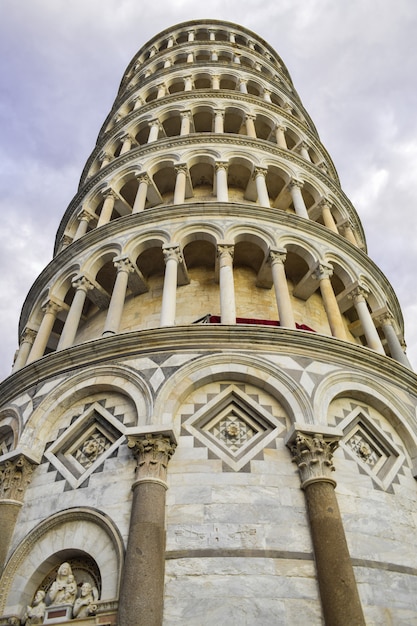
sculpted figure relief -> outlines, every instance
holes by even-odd
[[[73,604],[76,598],[77,591],[77,587],[74,576],[72,574],[71,566],[66,561],[60,565],[57,573],[56,580],[52,584],[48,594],[51,606],[66,604],[74,605]]]
[[[38,590],[36,594],[33,602],[33,606],[27,606],[27,610],[23,619],[23,623],[27,626],[41,624],[43,623],[46,608],[45,599],[45,592],[42,590]]]
[[[73,608],[73,618],[82,618],[87,617],[96,613],[97,607],[96,603],[98,596],[97,589],[87,582],[84,582],[81,587],[81,593],[80,597],[76,599]]]

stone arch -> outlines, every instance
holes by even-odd
[[[6,454],[16,448],[18,443],[23,424],[21,416],[14,408],[5,406],[0,412],[0,455]]]
[[[112,392],[125,396],[135,414],[132,419],[139,423],[146,423],[152,413],[153,402],[151,392],[147,384],[137,372],[126,366],[109,365],[95,367],[94,373],[88,370],[84,370],[68,378],[49,393],[33,412],[22,433],[21,445],[30,447],[35,458],[41,458],[52,427],[59,419],[63,412],[70,408],[77,401],[87,400],[93,393]]]
[[[154,417],[155,423],[173,426],[175,430],[179,432],[180,424],[172,424],[172,416],[177,415],[182,404],[190,393],[209,381],[227,379],[233,381],[245,381],[260,386],[280,402],[287,412],[289,418],[292,423],[297,422],[314,423],[314,415],[309,400],[302,388],[298,385],[271,361],[249,355],[225,353],[206,356],[196,359],[180,368],[162,387],[155,402]]]
[[[86,507],[76,507],[55,514],[40,523],[28,533],[24,540],[19,544],[8,561],[0,581],[0,613],[21,614],[26,606],[30,603],[37,588],[50,567],[57,563],[59,557],[64,559],[73,554],[87,553],[96,563],[100,572],[102,585],[101,600],[116,600],[118,596],[124,548],[119,530],[107,515],[95,509]],[[54,552],[50,553],[52,545]]]
[[[363,372],[359,373],[350,371],[340,371],[329,374],[317,387],[312,400],[314,413],[321,424],[326,425],[329,408],[332,401],[338,398],[346,396],[356,399],[360,402],[366,402],[384,416],[391,424],[401,438],[413,462],[417,461],[417,431],[410,425],[415,423],[415,410],[403,401],[400,395],[388,389],[386,383],[381,382],[374,377],[369,377]]]

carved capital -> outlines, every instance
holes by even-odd
[[[271,249],[269,253],[269,257],[268,258],[271,265],[277,264],[281,264],[282,265],[285,263],[286,259],[286,250],[284,249]]]
[[[111,158],[111,156],[108,152],[104,152],[100,154],[98,158],[99,158],[99,162],[102,163],[107,160],[108,162]]]
[[[185,174],[187,174],[188,170],[188,168],[186,164],[185,163],[181,163],[174,166],[174,169],[177,174],[181,172]]]
[[[219,258],[224,260],[225,259],[232,261],[233,260],[234,250],[234,245],[232,244],[219,244],[217,247],[217,253]]]
[[[214,112],[216,117],[219,117],[224,118],[225,114],[225,113],[224,109],[215,109]]]
[[[69,236],[67,235],[63,235],[62,239],[61,237],[61,242],[60,242],[63,248],[67,247],[68,246],[72,243],[73,239]]]
[[[137,462],[136,471],[136,482],[151,480],[166,482],[167,470],[168,463],[175,451],[176,445],[172,438],[163,434],[147,434],[149,435],[128,436],[128,446],[132,451]]]
[[[151,120],[148,124],[149,127],[157,126],[160,130],[161,126],[161,125],[158,119],[153,119],[155,120]]]
[[[374,319],[380,326],[389,325],[394,327],[394,316],[388,311],[387,311],[375,316]]]
[[[88,278],[82,275],[79,275],[74,278],[72,282],[72,286],[77,290],[85,291],[86,292],[94,288],[93,284],[90,282]]]
[[[333,268],[331,264],[329,263],[320,263],[320,261],[317,265],[316,269],[314,271],[313,276],[318,280],[329,279],[333,274]]]
[[[139,184],[143,182],[145,182],[149,185],[151,181],[147,173],[143,172],[141,173],[135,174],[135,176]]]
[[[42,311],[46,314],[50,313],[56,315],[62,310],[62,307],[56,302],[52,299],[49,299],[42,304]]]
[[[28,327],[26,327],[23,331],[20,338],[20,344],[25,343],[33,344],[34,341],[36,337],[37,333],[35,330]]]
[[[291,179],[290,183],[289,184],[290,189],[295,188],[297,188],[302,189],[304,185],[304,182],[298,179]]]
[[[348,298],[354,302],[357,302],[366,301],[369,295],[369,291],[368,288],[363,285],[358,285],[348,294]]]
[[[128,256],[121,256],[119,257],[115,257],[113,260],[114,267],[116,268],[118,273],[121,272],[131,273],[135,271],[135,268]]]
[[[252,120],[250,121],[255,121],[256,117],[256,115],[252,114],[247,114],[245,117],[245,121]]]
[[[317,206],[323,210],[327,208],[330,209],[331,204],[332,204],[329,199],[325,198],[323,198],[318,204]]]
[[[261,177],[265,178],[268,172],[268,168],[256,167],[254,168],[253,177],[254,181],[258,176],[263,176]]]
[[[79,221],[85,221],[88,223],[92,220],[98,217],[86,209],[80,209],[82,210],[78,213],[77,217]]]
[[[174,245],[176,246],[164,246],[162,252],[163,250],[164,259],[166,264],[169,260],[175,260],[178,264],[183,262],[183,259],[181,251],[179,245]]]
[[[181,111],[180,113],[180,117],[183,119],[191,119],[192,116],[191,111],[187,110],[185,111]]]
[[[228,162],[226,161],[217,161],[215,164],[215,171],[223,170],[227,171],[228,167]]]
[[[0,500],[13,500],[22,502],[27,485],[31,482],[31,478],[34,468],[34,464],[30,461],[22,453],[20,455],[12,459],[0,463]]]
[[[115,201],[117,198],[117,196],[115,192],[110,188],[105,188],[107,189],[103,190],[102,194],[105,199],[110,198],[114,199]]]
[[[298,430],[296,436],[290,447],[290,450],[293,457],[292,461],[297,464],[303,489],[311,483],[320,481],[329,482],[335,486],[336,482],[331,476],[331,472],[335,471],[333,463],[333,453],[339,444],[336,438],[325,437],[321,434],[305,434]]]

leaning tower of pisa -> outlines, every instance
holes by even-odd
[[[53,259],[36,280],[23,305],[19,328],[20,343],[12,373],[0,386],[0,624],[68,623],[131,626],[224,626],[406,624],[417,623],[416,380],[404,352],[402,312],[390,283],[368,256],[361,220],[340,186],[337,172],[278,55],[262,38],[236,24],[207,20],[183,23],[163,31],[140,49],[124,73],[116,99],[82,173],[79,186],[59,225]]]

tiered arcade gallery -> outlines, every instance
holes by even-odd
[[[413,623],[417,618],[416,420],[417,384],[404,350],[402,311],[390,283],[368,256],[360,219],[342,189],[334,166],[296,92],[284,64],[273,49],[257,35],[235,24],[204,20],[180,24],[157,35],[138,52],[125,72],[114,104],[82,173],[80,185],[59,226],[53,259],[36,280],[25,301],[19,325],[20,343],[11,374],[0,386],[0,568],[0,624],[78,623],[127,626],[324,624],[328,626]]]

